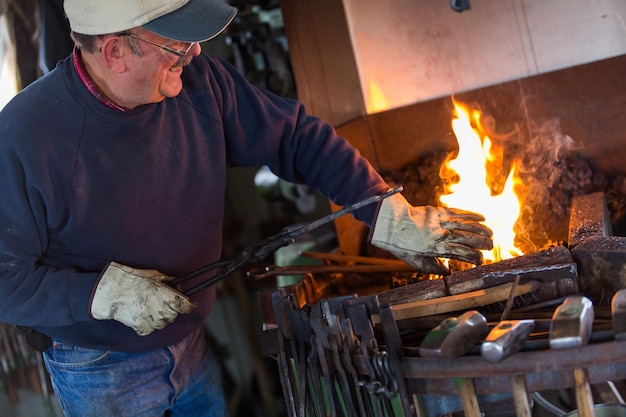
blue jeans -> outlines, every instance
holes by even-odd
[[[221,381],[220,366],[204,335],[204,329],[200,329],[176,345],[141,353],[132,353],[87,349],[54,341],[52,346],[43,355],[56,394],[66,417],[154,417],[158,416],[177,417],[225,417],[227,413]]]

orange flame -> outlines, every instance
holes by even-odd
[[[440,200],[443,205],[471,211],[482,214],[486,219],[484,223],[493,230],[494,249],[490,251],[483,251],[484,260],[494,262],[519,256],[524,253],[514,245],[515,235],[514,226],[521,212],[521,203],[515,191],[516,185],[521,184],[515,162],[509,173],[501,193],[494,196],[490,185],[490,174],[486,165],[502,158],[502,149],[494,149],[490,138],[485,135],[480,122],[481,112],[471,111],[466,107],[454,101],[455,116],[452,121],[452,126],[459,145],[459,151],[456,158],[447,160],[442,167],[440,175],[446,184],[445,194],[440,196]]]

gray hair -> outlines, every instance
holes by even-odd
[[[133,31],[127,31],[116,33],[100,35],[88,35],[79,33],[72,31],[70,32],[70,36],[78,49],[84,50],[90,53],[94,53],[98,51],[97,45],[97,41],[107,36],[119,36],[133,33]],[[139,41],[129,36],[124,36],[127,44],[134,55],[141,56],[143,55],[142,51],[138,45]]]

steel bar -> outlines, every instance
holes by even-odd
[[[323,253],[307,251],[302,251],[300,256],[327,261],[343,262],[345,264],[355,263],[356,264],[383,265],[392,265],[396,266],[405,265],[407,264],[401,260],[384,258],[380,258],[365,256],[348,255],[327,253]]]
[[[268,267],[263,272],[258,272],[253,270],[248,272],[248,275],[256,279],[263,279],[283,275],[304,275],[308,273],[312,274],[335,273],[374,273],[401,272],[415,271],[409,266],[405,264],[403,265],[293,265],[277,267]]]

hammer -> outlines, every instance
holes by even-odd
[[[617,341],[626,341],[626,289],[620,289],[612,296],[611,309],[614,334],[614,339]],[[625,402],[613,381],[607,381],[607,383],[620,404],[625,404]]]
[[[594,319],[594,312],[591,300],[583,296],[573,296],[567,298],[555,311],[552,317],[549,340],[551,349],[564,349],[583,346],[587,344],[591,335],[592,327]],[[573,372],[575,387],[576,399],[578,411],[580,417],[594,417],[595,415],[593,399],[589,382],[588,371],[584,368],[575,368]]]
[[[464,355],[482,338],[488,333],[488,326],[486,318],[475,310],[470,310],[457,317],[451,317],[444,320],[427,334],[421,344],[419,350],[420,355],[426,357],[452,358]],[[481,416],[474,384],[472,379],[458,378],[455,382],[459,391],[461,402],[465,416],[470,417],[477,417]]]
[[[499,322],[489,333],[481,346],[481,355],[490,362],[499,362],[505,358],[519,351],[529,335],[535,326],[534,320],[504,320]],[[516,374],[510,377],[514,401],[518,417],[530,417],[531,413],[529,404],[524,375]]]
[[[494,363],[499,362],[510,355],[519,351],[535,326],[534,320],[526,319],[524,320],[504,320],[499,322],[488,334],[481,346],[481,354],[487,360]]]
[[[621,289],[614,294],[611,305],[614,334],[615,340],[620,341],[626,340],[626,289]]]
[[[420,356],[427,357],[450,358],[459,357],[465,354],[482,338],[488,333],[488,326],[485,316],[474,310],[470,310],[457,317],[451,317],[447,318],[426,334],[419,348],[419,352]]]

